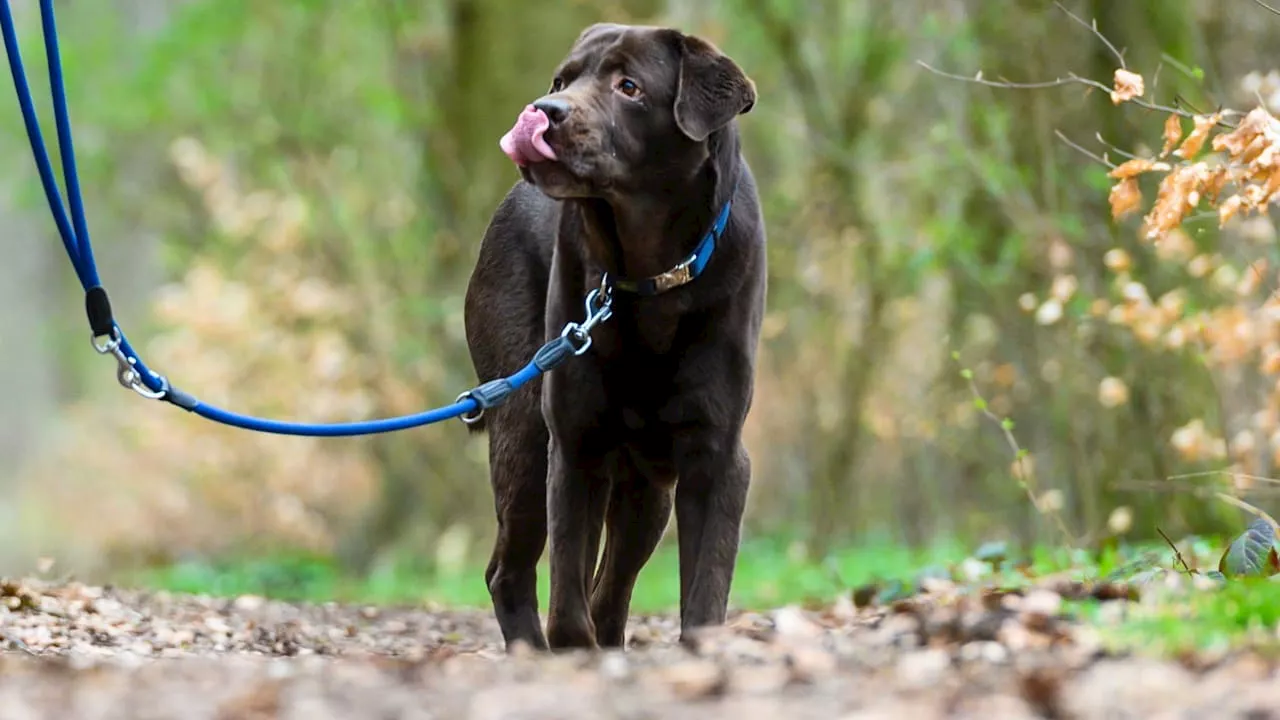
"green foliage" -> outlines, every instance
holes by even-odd
[[[757,83],[761,101],[741,123],[770,233],[770,296],[748,440],[756,473],[748,534],[761,538],[796,529],[806,558],[834,557],[871,536],[917,548],[1000,533],[1026,548],[1088,537],[1094,545],[1152,539],[1155,527],[1210,533],[1233,527],[1230,511],[1162,478],[1254,457],[1256,476],[1271,470],[1273,428],[1254,425],[1261,408],[1244,407],[1266,378],[1217,375],[1202,346],[1145,342],[1099,307],[1119,308],[1133,282],[1159,298],[1181,292],[1186,315],[1228,308],[1236,294],[1135,240],[1133,227],[1108,220],[1106,169],[1060,141],[1055,131],[1098,152],[1090,137],[1131,152],[1159,135],[1159,117],[1117,106],[1076,86],[1010,91],[957,82],[922,71],[915,58],[965,74],[1036,82],[1069,73],[1108,80],[1116,62],[1086,29],[1035,4],[972,3],[960,14],[933,2],[872,3],[724,0],[703,5],[543,3],[199,0],[175,4],[142,30],[112,3],[74,3],[61,13],[71,99],[95,238],[133,338],[187,389],[248,411],[355,418],[410,412],[447,401],[473,383],[462,335],[462,291],[488,215],[518,175],[496,148],[497,139],[523,103],[545,90],[547,75],[582,26],[597,19],[665,22],[664,7],[733,56]],[[375,439],[308,444],[219,431],[118,397],[68,321],[68,350],[50,343],[40,361],[62,368],[60,431],[20,468],[21,497],[40,552],[105,556],[113,564],[200,556],[185,572],[205,573],[221,555],[313,553],[279,571],[231,569],[191,579],[336,594],[352,573],[366,583],[385,555],[428,554],[442,536],[463,537],[467,562],[482,565],[493,525],[482,440],[451,426]],[[1086,4],[1133,67],[1169,66],[1151,96],[1165,103],[1180,95],[1210,108],[1255,57],[1223,70],[1218,39],[1190,3],[1128,4]],[[817,559],[790,574],[790,553],[753,544],[745,556],[745,600],[767,602],[753,566],[783,580],[776,595],[834,587]],[[453,580],[421,568],[386,571],[388,596],[413,597],[422,572],[447,596],[487,603],[473,573]],[[1207,257],[1248,257],[1230,233],[1195,229],[1189,252]],[[171,155],[191,142],[203,149],[214,183],[192,182]],[[274,248],[270,216],[282,207],[305,209],[291,245]],[[80,315],[68,283],[49,305],[48,328]],[[297,312],[319,289],[345,311],[321,316]],[[38,186],[29,177],[18,196],[47,229]],[[1100,402],[1102,381],[1122,380],[1126,402]],[[1193,455],[1172,446],[1174,437],[1198,419]],[[5,155],[27,166],[26,149],[0,136]],[[1063,286],[1060,314],[1036,313]],[[1247,428],[1255,451],[1247,456],[1232,436]],[[1112,249],[1127,253],[1122,273],[1106,264]],[[27,58],[39,58],[38,32],[27,32]],[[846,583],[860,574],[836,559]],[[666,603],[671,585],[649,597]],[[1219,439],[1236,454],[1213,453]]]
[[[279,554],[270,556],[228,557],[217,561],[190,560],[134,572],[127,580],[158,589],[221,596],[251,594],[289,600],[367,602],[390,604],[440,603],[452,607],[488,608],[491,602],[483,581],[484,565],[469,563],[448,567],[404,555],[377,565],[365,574],[355,574],[337,565],[330,556],[312,554]],[[953,546],[939,545],[926,551],[913,552],[893,544],[840,549],[821,562],[804,558],[798,543],[780,538],[761,538],[744,543],[731,600],[737,608],[760,609],[813,600],[828,601],[849,588],[877,579],[910,584],[918,566],[956,560],[963,555]],[[679,606],[678,553],[673,543],[663,545],[643,571],[637,585],[632,607],[639,612],[665,612]],[[539,594],[547,598],[549,575],[545,556],[539,568]]]
[[[1118,619],[1105,617],[1104,604],[1093,599],[1072,604],[1079,616],[1101,627],[1103,638],[1112,650],[1154,656],[1177,656],[1192,652],[1221,652],[1246,648],[1273,654],[1280,649],[1275,632],[1280,620],[1280,584],[1265,579],[1249,578],[1223,585],[1220,589],[1191,591],[1169,595],[1131,612]]]
[[[1113,543],[1097,551],[1067,550],[1059,546],[1043,546],[1020,552],[1005,541],[990,540],[969,551],[955,545],[938,545],[924,552],[910,552],[895,544],[844,548],[822,561],[806,560],[794,540],[760,538],[744,543],[731,602],[736,609],[761,610],[788,604],[826,605],[845,593],[855,606],[889,605],[929,593],[975,592],[993,597],[1045,588],[1064,597],[1066,613],[1092,625],[1111,649],[1158,655],[1233,648],[1278,649],[1275,632],[1280,625],[1280,583],[1253,576],[1225,579],[1212,570],[1202,575],[1182,573],[1181,560],[1197,567],[1212,562],[1216,544],[1209,538],[1188,537],[1180,545],[1178,562],[1161,545]],[[491,602],[482,582],[483,567],[469,563],[447,566],[405,556],[379,565],[363,576],[350,574],[325,556],[282,554],[217,561],[187,561],[134,574],[124,580],[159,589],[227,597],[248,594],[289,600],[418,605],[424,603],[483,609]],[[638,612],[671,612],[679,605],[677,553],[673,543],[662,546],[639,578],[632,608]],[[546,598],[548,575],[545,559],[539,569],[539,594]]]
[[[1280,573],[1280,559],[1277,555],[1276,544],[1276,533],[1273,525],[1265,519],[1259,518],[1253,521],[1244,532],[1234,538],[1221,558],[1218,568],[1219,572],[1228,577],[1253,576],[1269,576]]]

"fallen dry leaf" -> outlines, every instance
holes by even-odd
[[[935,583],[929,591],[885,607],[870,603],[858,608],[848,597],[829,606],[732,613],[726,626],[705,631],[688,648],[678,643],[679,623],[675,614],[635,616],[628,629],[647,644],[625,651],[505,654],[490,612],[286,603],[258,597],[224,599],[23,581],[0,583],[0,593],[18,601],[0,610],[6,652],[0,654],[0,689],[5,717],[83,717],[87,707],[100,719],[206,717],[233,720],[303,717],[313,720],[438,717],[620,720],[634,717],[759,719],[774,718],[930,717],[967,716],[1104,718],[1122,712],[1144,717],[1177,714],[1238,717],[1280,704],[1271,661],[1244,655],[1219,655],[1192,674],[1176,663],[1107,656],[1095,631],[1064,614],[1063,597],[1104,596],[1104,584],[1040,578],[1028,589],[971,588]],[[18,636],[31,646],[24,651],[11,640]]]

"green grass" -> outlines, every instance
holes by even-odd
[[[158,589],[223,596],[250,594],[288,600],[399,604],[437,603],[445,606],[487,608],[490,602],[483,578],[484,564],[473,564],[449,572],[404,562],[388,564],[364,577],[345,576],[330,558],[294,555],[281,555],[257,559],[183,562],[133,573],[127,580],[128,584]],[[910,579],[919,567],[951,564],[965,557],[963,548],[944,546],[918,553],[888,543],[836,551],[825,563],[803,559],[789,542],[770,539],[759,539],[743,542],[730,603],[739,608],[762,608],[814,599],[828,600],[851,587],[874,580]],[[632,600],[634,612],[657,612],[678,608],[679,592],[677,554],[674,542],[660,547],[641,574]],[[549,579],[545,552],[538,576],[540,600],[546,602]]]
[[[1165,656],[1211,651],[1223,651],[1245,647],[1273,654],[1280,650],[1280,582],[1257,578],[1238,578],[1212,589],[1189,589],[1184,592],[1173,593],[1154,602],[1128,606],[1122,612],[1107,614],[1101,603],[1090,601],[1071,604],[1080,617],[1099,628],[1103,638],[1110,647],[1136,651],[1146,655]]]
[[[404,561],[387,563],[364,578],[344,575],[330,558],[295,555],[276,555],[253,559],[188,562],[137,572],[121,580],[128,585],[220,596],[251,594],[288,600],[407,605],[430,603],[456,608],[489,608],[489,600],[483,580],[483,563],[469,563],[448,571]],[[1143,602],[1122,606],[1094,601],[1068,602],[1068,611],[1098,629],[1111,647],[1164,656],[1246,646],[1266,651],[1280,651],[1280,581],[1236,578],[1215,587],[1163,592],[1159,578],[1145,588]],[[1004,554],[1000,544],[971,548],[946,544],[918,553],[887,542],[839,550],[823,562],[805,559],[797,546],[780,539],[760,538],[746,541],[740,552],[731,601],[736,608],[760,609],[813,600],[826,601],[866,583],[877,583],[884,599],[912,586],[921,576],[954,570],[966,557],[997,558]],[[1087,552],[1038,547],[1020,562],[1011,557],[984,582],[1008,587],[1033,584],[1042,576],[1066,572],[1080,579],[1136,580],[1172,566],[1172,553],[1158,542]],[[635,612],[667,612],[679,606],[677,548],[669,543],[660,548],[640,576],[632,605]],[[1193,539],[1182,549],[1189,562],[1203,571],[1212,569],[1227,540]],[[545,606],[549,579],[545,555],[538,575],[540,598]]]

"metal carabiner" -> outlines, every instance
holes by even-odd
[[[135,361],[124,353],[120,339],[117,331],[113,330],[112,334],[106,342],[99,344],[97,335],[91,335],[91,344],[98,353],[103,355],[110,354],[116,359],[117,365],[116,378],[122,387],[132,390],[141,396],[148,399],[161,399],[168,393],[168,380],[162,376],[158,376],[161,382],[161,390],[154,391],[147,387],[142,381],[141,375],[135,366]]]
[[[603,280],[601,287],[593,290],[588,294],[584,302],[586,317],[582,323],[569,322],[560,335],[565,338],[575,342],[574,354],[579,356],[585,353],[592,345],[591,331],[600,323],[605,321],[611,317],[611,306],[612,296],[609,288]]]

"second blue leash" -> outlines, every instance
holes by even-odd
[[[44,192],[65,250],[85,293],[85,304],[95,350],[115,357],[119,383],[146,398],[163,400],[215,422],[254,431],[290,435],[336,437],[390,432],[460,418],[467,424],[477,422],[485,410],[500,405],[514,391],[573,356],[583,354],[591,345],[590,330],[611,316],[611,287],[605,286],[590,292],[585,301],[586,317],[582,323],[569,322],[559,336],[544,344],[525,366],[510,376],[493,380],[460,394],[453,404],[411,415],[345,423],[304,423],[266,419],[237,413],[207,404],[173,386],[164,376],[151,370],[142,361],[114,319],[107,294],[100,282],[87,227],[76,165],[52,0],[39,1],[56,127],[71,215],[63,204],[57,181],[43,138],[20,52],[9,0],[0,0],[0,30],[24,123]]]

